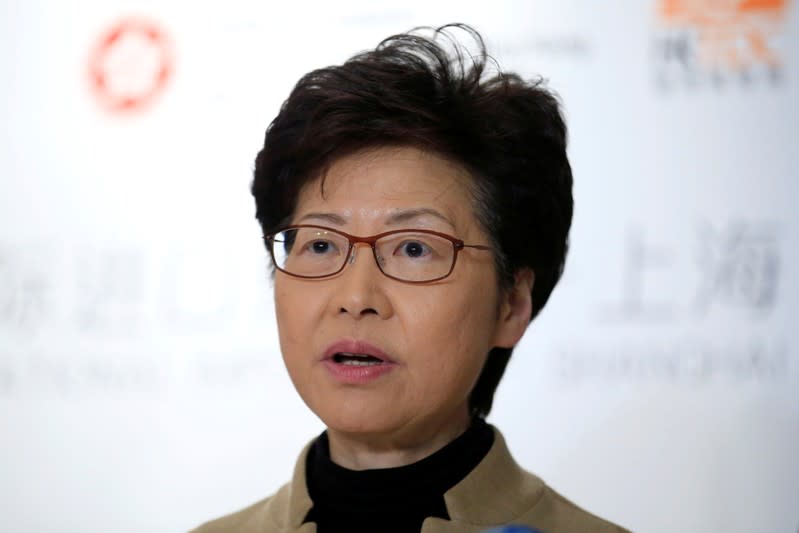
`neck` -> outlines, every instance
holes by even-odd
[[[340,466],[353,470],[396,468],[417,462],[435,453],[464,433],[470,424],[469,412],[464,412],[462,416],[458,416],[447,425],[428,424],[426,429],[413,428],[413,430],[398,431],[390,435],[380,435],[340,432],[332,428],[327,429],[331,460]]]

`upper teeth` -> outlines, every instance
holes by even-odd
[[[373,365],[380,364],[380,361],[374,360],[354,360],[350,359],[342,361],[342,364],[354,366],[368,366]]]
[[[339,362],[343,364],[357,366],[364,366],[378,364],[382,362],[377,358],[368,354],[364,354],[347,352],[339,352],[338,354]]]

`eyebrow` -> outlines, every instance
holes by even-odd
[[[386,220],[386,225],[396,225],[407,222],[414,219],[425,216],[432,216],[446,223],[452,228],[454,229],[454,225],[451,220],[437,210],[426,207],[420,207],[422,208],[405,209],[399,210],[391,214]]]
[[[343,226],[346,222],[345,218],[337,214],[333,213],[318,213],[312,212],[306,214],[296,221],[299,223],[311,219],[330,223],[336,225]]]
[[[419,207],[421,208],[401,209],[397,210],[387,217],[385,224],[389,226],[395,226],[425,216],[432,216],[444,222],[454,229],[455,227],[451,220],[437,210],[427,207]],[[344,226],[348,220],[344,217],[335,213],[323,212],[312,212],[304,215],[295,222],[300,223],[308,220],[324,222],[339,226]]]

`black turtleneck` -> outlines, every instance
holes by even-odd
[[[430,517],[449,518],[443,495],[475,468],[488,452],[494,440],[493,430],[481,419],[475,419],[467,431],[439,451],[415,463],[403,467],[354,471],[331,462],[327,432],[322,433],[312,445],[307,456],[306,479],[313,506],[304,522],[316,522],[318,533],[334,533],[346,531],[352,533],[418,533],[425,518]]]

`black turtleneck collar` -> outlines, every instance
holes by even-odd
[[[327,432],[322,433],[312,445],[307,456],[306,481],[313,505],[304,522],[316,522],[318,533],[325,533],[345,531],[353,533],[378,531],[388,533],[419,532],[426,517],[449,518],[443,495],[475,468],[488,452],[494,440],[493,430],[481,419],[475,419],[469,429],[439,451],[415,463],[403,467],[354,471],[331,462]]]

